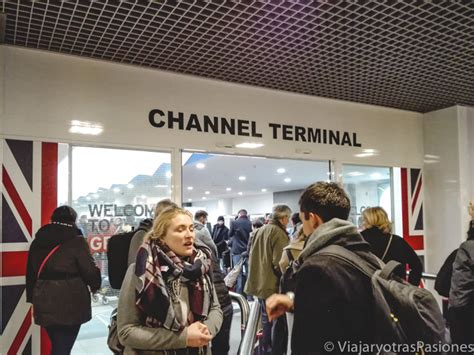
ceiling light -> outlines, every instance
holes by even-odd
[[[167,178],[171,178],[172,177],[172,173],[169,171],[167,171],[165,175],[166,175]]]
[[[359,158],[374,156],[374,153],[361,153],[353,155],[356,157],[361,157]]]
[[[280,169],[277,169],[277,173],[282,174],[286,172],[286,169],[282,168],[278,168]]]
[[[239,180],[241,181],[245,181],[246,179],[246,177],[244,176],[239,176]]]
[[[200,169],[204,169],[206,165],[202,163],[198,163],[197,165],[196,163],[196,168]]]
[[[155,187],[160,188],[167,188],[168,186],[169,185],[161,184],[157,184],[159,185],[155,185]]]
[[[266,188],[262,188],[261,191],[262,192],[267,192],[267,189]]]
[[[134,185],[130,183],[128,185],[127,183],[127,188],[132,189],[134,188]]]
[[[86,199],[88,201],[92,200],[91,199],[91,197],[87,196]]]
[[[193,187],[192,186],[188,186],[187,189],[188,190],[193,190]]]
[[[187,201],[189,202],[192,202],[192,199],[190,198],[189,197]]]
[[[207,198],[206,197],[202,197],[202,200],[206,200]]]
[[[141,195],[142,200],[143,199],[147,198],[147,196],[143,194],[144,195]]]
[[[120,190],[118,187],[114,187],[116,188],[113,188],[113,192],[117,193],[121,191]]]
[[[291,178],[286,178],[285,177],[284,182],[288,183],[292,181]]]
[[[90,122],[74,120],[71,121],[71,126],[69,130],[70,133],[80,134],[91,135],[98,135],[102,133],[103,132],[103,128],[101,125]]]
[[[232,190],[229,186],[228,188],[227,186],[226,191],[231,191]]]
[[[245,143],[241,143],[234,146],[237,148],[255,149],[258,148],[262,147],[265,145],[262,143],[257,143],[243,142]]]
[[[361,176],[365,175],[364,173],[356,171],[352,172],[347,173],[348,176],[353,177]]]
[[[94,195],[93,193],[93,197],[97,199],[98,197],[99,199],[99,194],[95,193]]]
[[[243,195],[243,193],[242,192],[238,192],[238,195]]]
[[[210,191],[205,191],[205,194],[208,195],[210,194]]]

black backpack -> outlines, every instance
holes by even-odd
[[[284,271],[280,279],[280,293],[293,292],[295,291],[296,285],[295,269],[294,267],[295,261],[292,253],[290,249],[284,249],[284,252],[286,252],[289,262],[288,266],[287,267]]]
[[[425,344],[445,344],[445,326],[441,312],[436,300],[430,291],[411,285],[392,273],[399,267],[403,267],[398,262],[390,261],[385,265],[380,261],[381,269],[374,270],[368,263],[356,254],[341,246],[332,245],[320,250],[317,254],[329,255],[344,261],[367,276],[371,282],[374,306],[375,322],[375,341],[379,344],[417,344],[420,340]]]
[[[434,288],[438,293],[440,295],[444,297],[448,298],[451,286],[451,281],[453,269],[453,264],[455,260],[458,249],[456,249],[449,255],[443,264],[438,273],[435,282]]]
[[[141,227],[137,229],[129,232],[124,232],[113,235],[108,242],[107,254],[108,262],[108,273],[110,286],[115,289],[120,289],[128,267],[128,257],[131,241],[136,232],[148,229]]]

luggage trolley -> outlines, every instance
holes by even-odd
[[[93,257],[95,261],[101,272],[101,276],[102,280],[101,287],[96,293],[92,295],[92,301],[97,302],[101,301],[106,306],[109,302],[111,297],[118,297],[120,290],[113,289],[110,284],[108,274],[108,261],[106,252],[99,253],[95,253]]]

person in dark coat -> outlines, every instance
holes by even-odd
[[[450,331],[453,344],[474,344],[474,220],[470,222],[470,227],[468,233],[468,239],[460,245],[454,262],[449,297],[449,319]],[[474,217],[474,210],[471,216]]]
[[[218,254],[218,259],[222,259],[222,254],[227,250],[228,250],[227,242],[229,238],[229,229],[225,225],[223,216],[219,216],[217,219],[217,223],[214,226],[212,232],[212,238],[217,248]]]
[[[266,305],[270,320],[282,315],[287,311],[294,310],[294,321],[291,344],[292,355],[309,354],[344,353],[337,345],[345,342],[370,344],[374,342],[374,324],[373,297],[369,278],[346,262],[331,255],[320,255],[316,253],[329,245],[338,245],[353,252],[366,261],[368,266],[375,270],[378,266],[377,260],[370,252],[370,246],[357,231],[357,227],[347,220],[350,209],[350,199],[337,183],[320,182],[307,187],[300,197],[300,214],[304,234],[309,236],[306,244],[297,261],[296,282],[295,293],[275,294],[267,299]],[[325,348],[326,342],[332,342],[333,348]]]
[[[246,259],[243,266],[242,271],[237,279],[236,292],[242,294],[244,289],[248,266],[247,256],[246,252],[250,234],[252,230],[252,224],[247,215],[247,211],[245,209],[241,209],[238,214],[239,218],[231,224],[229,235],[230,239],[229,246],[231,247],[232,261],[233,266],[237,265],[242,257]]]
[[[410,271],[408,279],[408,282],[415,286],[419,286],[422,275],[423,267],[421,261],[410,245],[401,237],[391,233],[391,223],[388,218],[388,216],[384,209],[380,207],[371,207],[366,209],[362,212],[363,226],[366,228],[361,233],[363,237],[371,246],[371,251],[385,263],[391,260],[395,260],[405,266],[405,269],[407,264]],[[396,272],[402,279],[406,279],[406,276],[402,270]]]
[[[51,354],[69,354],[77,337],[81,325],[91,319],[91,303],[90,292],[95,292],[101,287],[101,274],[90,253],[87,242],[79,233],[76,224],[77,213],[70,206],[62,206],[55,209],[51,218],[51,223],[39,228],[31,245],[28,255],[26,279],[26,296],[27,302],[32,303],[35,324],[45,327],[52,344]],[[48,260],[44,261],[49,254]],[[43,267],[39,274],[42,263]]]

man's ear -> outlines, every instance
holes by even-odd
[[[314,213],[310,213],[310,217],[313,224],[313,226],[315,229],[319,227],[320,225],[324,223],[320,216]]]

